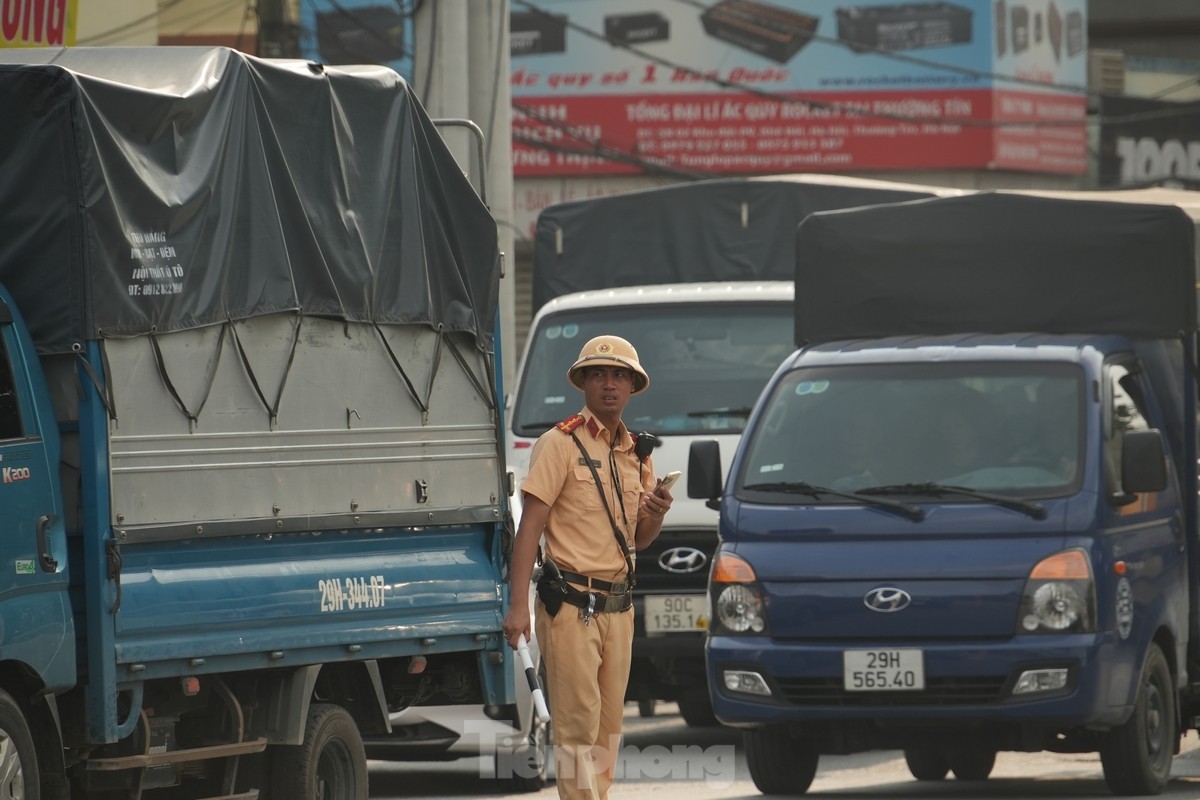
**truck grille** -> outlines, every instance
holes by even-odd
[[[927,677],[925,690],[910,692],[849,692],[844,689],[841,678],[805,679],[775,679],[783,698],[792,705],[804,706],[945,705],[987,705],[1001,701],[1006,679],[1002,677],[939,678]]]
[[[704,593],[707,588],[707,581],[712,558],[718,543],[716,530],[675,529],[664,529],[658,538],[645,550],[638,553],[637,562],[637,593]],[[670,572],[663,564],[694,565],[695,569],[689,572]],[[677,556],[671,561],[671,555]]]

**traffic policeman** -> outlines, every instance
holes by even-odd
[[[634,622],[631,593],[637,552],[657,538],[673,498],[655,476],[652,460],[620,419],[630,397],[646,390],[651,382],[632,344],[619,336],[603,335],[586,342],[567,374],[570,383],[584,393],[585,407],[541,435],[531,451],[528,475],[522,486],[523,506],[510,569],[511,605],[503,626],[510,645],[515,647],[519,636],[530,634],[528,588],[544,536],[543,577],[539,582],[536,615],[537,638],[546,668],[546,690],[553,719],[557,785],[560,798],[605,799],[613,780],[619,751],[625,693],[629,675]]]

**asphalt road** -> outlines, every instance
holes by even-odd
[[[985,782],[919,782],[912,778],[899,751],[880,751],[847,756],[823,757],[807,797],[843,800],[881,800],[886,798],[948,800],[1068,798],[1072,800],[1111,800],[1097,755],[999,753],[991,778]],[[642,719],[632,704],[626,708],[626,734],[618,769],[618,782],[611,794],[613,800],[756,800],[762,796],[752,782],[742,752],[739,732],[724,728],[688,728],[670,705],[660,705],[657,716]],[[509,794],[493,779],[491,762],[476,758],[442,763],[398,763],[370,762],[371,799],[396,800],[418,797],[454,800],[483,797],[540,800],[558,797],[553,784],[534,794]],[[1184,740],[1184,751],[1174,760],[1173,779],[1161,797],[1170,800],[1200,799],[1200,737],[1193,730]]]

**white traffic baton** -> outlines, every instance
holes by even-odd
[[[532,662],[528,645],[524,634],[519,634],[517,646],[517,652],[522,662],[535,706],[538,720],[544,723],[550,721],[550,715],[545,701],[543,692],[538,681],[537,672]]]

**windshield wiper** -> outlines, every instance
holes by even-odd
[[[924,520],[925,511],[911,504],[876,496],[869,496],[863,493],[842,491],[799,481],[781,481],[749,484],[741,487],[746,490],[773,491],[808,495],[814,497],[825,495],[848,498],[864,504],[901,514],[915,522]]]
[[[1035,519],[1046,519],[1046,510],[1041,504],[1018,498],[981,491],[961,486],[929,482],[918,483],[898,484],[869,487],[859,490],[861,494],[874,495],[905,494],[939,496],[948,494],[965,496],[986,501],[1005,508],[1023,513]]]
[[[752,410],[750,407],[727,407],[704,410],[690,411],[686,412],[686,416],[691,417],[724,416],[726,415],[748,417]]]

